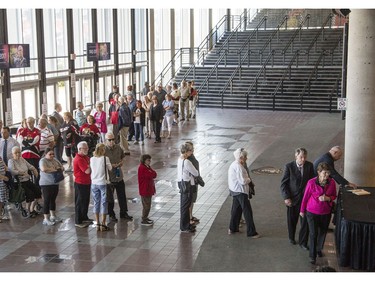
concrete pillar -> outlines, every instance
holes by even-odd
[[[348,58],[347,75],[347,95],[348,103],[346,115],[345,143],[344,160],[344,171],[346,179],[361,186],[375,186],[375,84],[375,9],[353,9],[349,16]]]

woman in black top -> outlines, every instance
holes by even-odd
[[[158,103],[158,100],[156,96],[155,95],[152,97],[152,101],[153,103],[150,109],[150,119],[153,125],[153,127],[156,138],[154,143],[160,143],[161,141],[160,133],[161,129],[162,122],[163,120],[164,110],[162,105]]]

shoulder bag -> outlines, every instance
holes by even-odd
[[[104,167],[105,171],[106,187],[106,202],[109,203],[114,203],[113,190],[114,189],[113,185],[107,178],[107,171],[106,160],[106,156],[102,156],[104,157]]]
[[[190,181],[184,181],[182,177],[182,180],[178,182],[178,186],[180,190],[180,191],[181,194],[185,194],[189,193],[191,189],[191,185]],[[185,159],[184,158],[182,165],[182,174],[183,176],[184,163]]]

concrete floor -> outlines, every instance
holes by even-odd
[[[154,144],[154,140],[145,140],[145,146],[130,144],[131,155],[125,158],[124,169],[129,212],[135,219],[131,222],[123,220],[110,224],[112,231],[101,233],[92,227],[81,229],[74,227],[74,193],[71,174],[61,183],[57,203],[58,215],[65,219],[63,223],[50,227],[42,226],[42,217],[23,219],[13,205],[9,211],[10,219],[0,224],[0,271],[5,272],[191,272],[311,272],[315,268],[309,264],[308,253],[297,246],[290,245],[287,238],[286,211],[279,189],[281,174],[267,175],[252,174],[256,187],[256,196],[251,200],[256,227],[262,238],[250,241],[243,232],[229,237],[227,231],[229,222],[231,201],[228,197],[227,180],[227,170],[233,159],[233,151],[241,146],[249,151],[248,165],[253,169],[269,166],[282,169],[284,164],[293,160],[294,148],[302,146],[308,150],[310,162],[334,145],[344,145],[344,133],[345,123],[339,114],[287,112],[251,111],[228,109],[211,109],[199,108],[196,118],[174,126],[171,139],[163,139],[162,143]],[[195,155],[200,162],[201,172],[206,184],[198,193],[198,199],[194,207],[194,215],[202,220],[195,234],[182,234],[179,230],[179,197],[176,181],[176,168],[179,144],[191,139],[195,144]],[[141,206],[138,193],[137,174],[139,158],[142,153],[152,154],[152,165],[158,173],[156,185],[157,193],[153,198],[150,218],[156,222],[153,227],[140,226]],[[352,270],[338,267],[333,237],[331,232],[327,238],[323,258],[318,259],[317,265],[330,265],[338,271],[347,272]],[[338,170],[342,169],[343,159],[337,163]],[[89,214],[93,218],[91,203]],[[119,213],[117,203],[114,210]]]

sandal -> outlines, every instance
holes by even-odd
[[[101,232],[105,231],[109,231],[110,229],[108,226],[104,225],[100,225],[100,231],[103,231]]]

